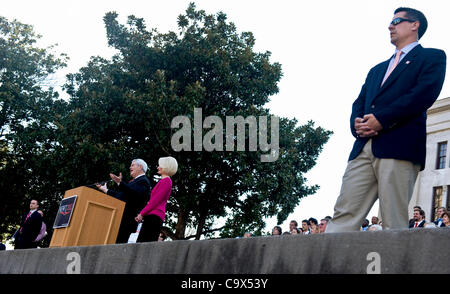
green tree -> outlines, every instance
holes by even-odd
[[[226,152],[186,151],[175,152],[171,145],[171,138],[177,130],[171,128],[171,119],[181,115],[193,119],[194,108],[201,108],[204,116],[215,115],[225,120],[226,116],[270,116],[270,111],[263,107],[278,90],[278,82],[282,76],[280,63],[270,61],[270,52],[259,53],[254,51],[255,38],[251,32],[238,33],[236,28],[222,12],[210,15],[190,4],[185,14],[178,16],[178,32],[159,33],[156,29],[147,30],[144,20],[130,15],[126,25],[120,24],[114,12],[107,13],[104,18],[109,45],[117,49],[119,53],[110,60],[95,57],[77,73],[70,75],[65,88],[71,97],[66,115],[61,118],[57,154],[66,164],[62,171],[67,183],[80,184],[91,179],[101,179],[111,171],[125,173],[130,160],[137,157],[145,159],[150,165],[149,174],[154,175],[158,157],[172,155],[179,161],[179,172],[173,177],[174,188],[168,205],[165,232],[174,239],[209,237],[218,230],[222,237],[240,236],[247,230],[260,235],[265,226],[264,217],[276,216],[280,224],[295,209],[301,198],[313,194],[319,187],[306,185],[304,174],[314,166],[318,155],[331,134],[311,121],[302,126],[297,126],[297,120],[280,118],[280,151],[278,160],[271,163],[261,163],[261,151]],[[210,130],[204,128],[203,135]]]
[[[51,170],[51,161],[49,156],[54,148],[57,128],[54,122],[57,113],[64,109],[64,102],[58,99],[58,94],[52,87],[51,75],[58,69],[64,66],[67,58],[64,54],[56,56],[52,53],[53,47],[43,48],[36,46],[37,40],[41,37],[34,32],[31,25],[23,24],[15,20],[10,22],[5,17],[0,17],[0,195],[0,232],[11,232],[20,221],[23,213],[32,198],[47,201],[52,198],[48,191],[55,191],[53,184],[54,174]]]

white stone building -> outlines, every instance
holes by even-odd
[[[437,100],[432,107],[428,110],[427,129],[427,153],[425,169],[419,173],[412,198],[409,205],[409,213],[412,219],[413,206],[419,206],[424,210],[427,221],[434,221],[436,217],[436,211],[438,207],[445,207],[450,210],[450,151],[448,147],[450,140],[450,97]]]

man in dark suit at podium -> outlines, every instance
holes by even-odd
[[[121,173],[117,176],[111,173],[110,176],[113,181],[118,185],[117,191],[106,188],[106,183],[102,186],[97,183],[97,188],[109,195],[125,202],[126,203],[121,222],[116,243],[127,243],[129,238],[130,234],[136,232],[137,225],[134,218],[147,203],[150,195],[150,180],[144,175],[147,170],[147,165],[143,159],[134,159],[130,166],[130,175],[132,178],[131,182],[125,183],[122,179],[122,175]]]
[[[36,238],[41,230],[42,222],[42,217],[40,213],[38,213],[39,203],[37,200],[31,200],[30,205],[30,209],[28,213],[24,215],[19,229],[15,235],[15,249],[20,249],[37,248],[37,242],[33,242]]]

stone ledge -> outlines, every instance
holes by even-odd
[[[335,233],[329,234],[271,237],[257,237],[245,239],[228,239],[193,241],[180,241],[114,245],[17,250],[0,252],[0,274],[65,274],[78,268],[81,274],[363,274],[377,272],[384,274],[450,274],[450,252],[447,247],[450,242],[450,228],[437,228],[435,229],[421,229],[368,232]]]

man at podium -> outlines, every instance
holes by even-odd
[[[134,219],[137,214],[139,213],[141,208],[146,205],[150,192],[150,181],[145,175],[147,169],[147,165],[145,161],[141,159],[135,159],[131,162],[130,169],[130,175],[132,178],[131,182],[125,183],[122,179],[122,174],[116,175],[111,173],[110,176],[113,181],[118,185],[117,191],[106,188],[106,182],[104,185],[96,184],[97,188],[109,195],[125,202],[125,206],[116,242],[116,244],[123,243],[127,243],[129,238],[130,234],[135,232],[137,225]]]

